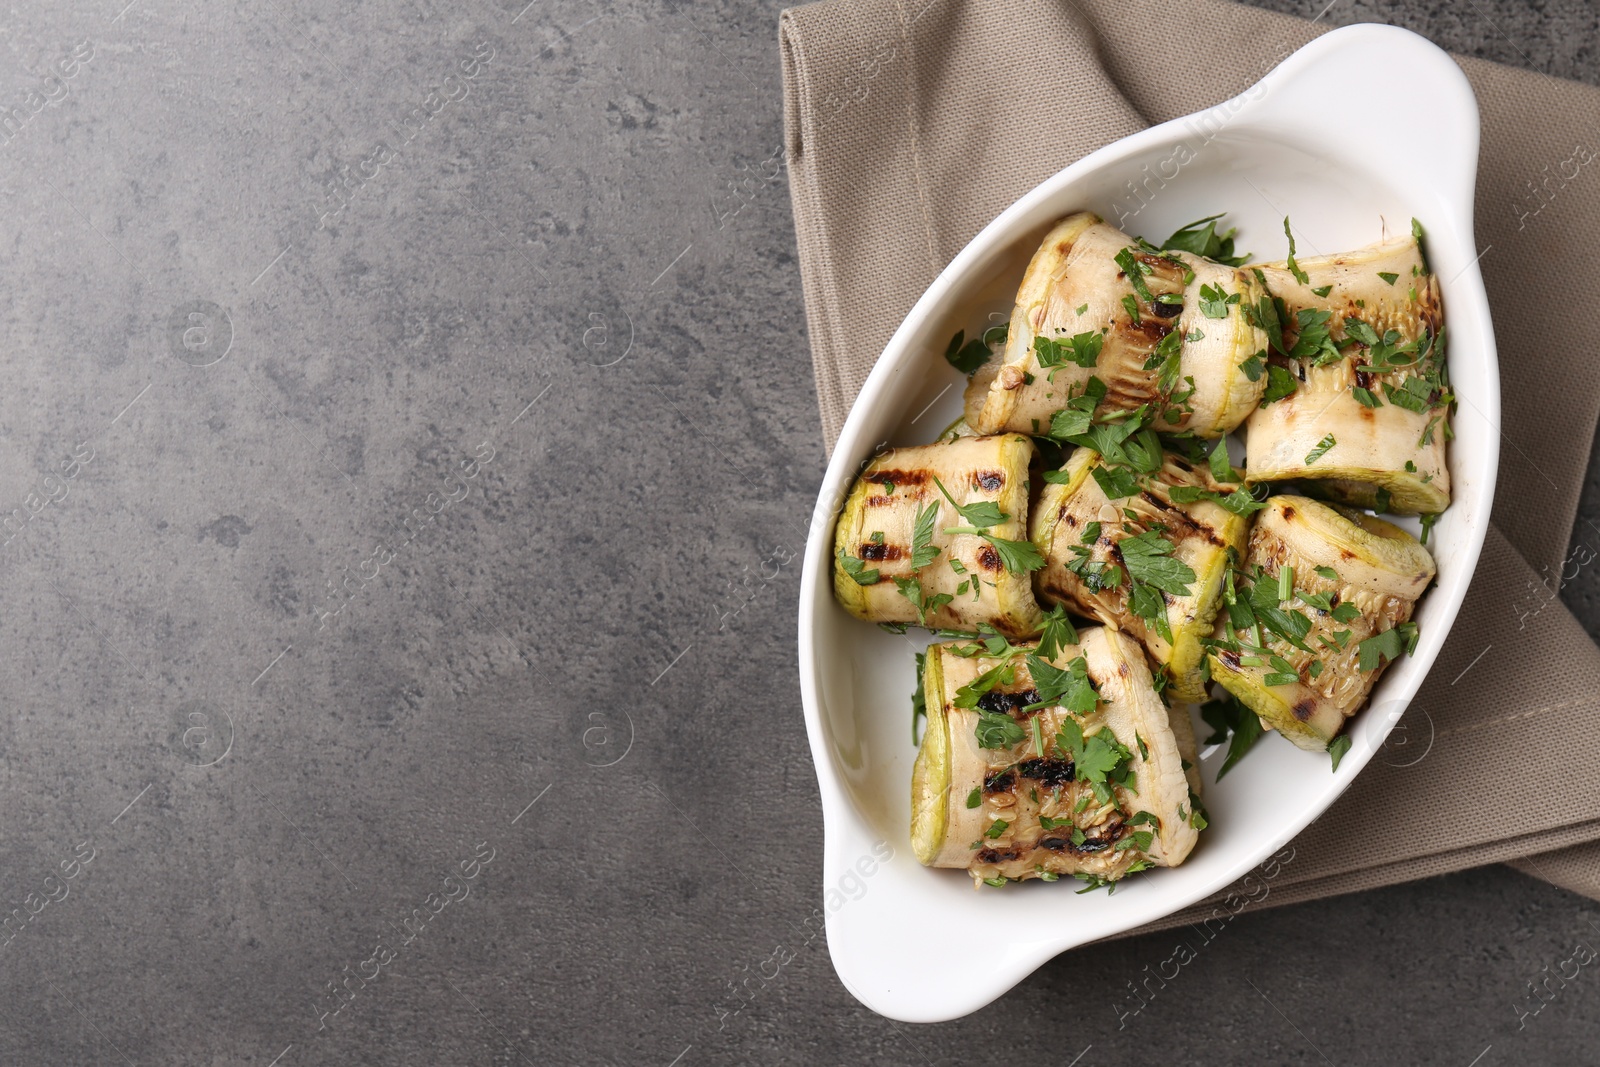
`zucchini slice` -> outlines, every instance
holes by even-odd
[[[1008,571],[990,540],[977,534],[947,534],[945,529],[969,525],[938,489],[938,482],[962,506],[992,501],[1006,517],[986,530],[993,537],[1013,541],[1025,539],[1029,497],[1029,464],[1034,454],[1034,444],[1024,435],[962,437],[933,444],[891,450],[875,458],[858,477],[846,499],[835,529],[834,586],[837,599],[852,615],[871,622],[920,624],[935,629],[975,630],[982,623],[1011,638],[1038,633],[1043,621],[1028,574]],[[932,561],[913,568],[918,519],[934,506],[928,547],[935,550]]]
[[[1269,499],[1251,534],[1244,568],[1234,572],[1234,602],[1220,620],[1209,656],[1211,676],[1253,711],[1267,728],[1275,728],[1296,745],[1313,751],[1326,748],[1352,714],[1362,706],[1385,666],[1415,639],[1409,621],[1417,601],[1436,574],[1432,556],[1410,533],[1382,519],[1301,496],[1283,495]],[[1362,670],[1363,643],[1370,640],[1367,668]],[[1291,641],[1282,631],[1303,630]],[[1391,639],[1379,636],[1398,629]]]
[[[1064,645],[1048,665],[1064,671],[1081,670],[1097,692],[1093,710],[1077,714],[1059,705],[1027,710],[1040,696],[1028,664],[1036,646],[1014,646],[998,657],[979,644],[932,644],[925,655],[923,681],[929,720],[913,772],[911,834],[915,855],[928,866],[968,869],[976,881],[1018,880],[1071,874],[1100,885],[1149,866],[1177,866],[1188,856],[1197,840],[1190,789],[1166,707],[1155,690],[1140,647],[1128,635],[1099,626],[1081,631],[1078,645]],[[1057,734],[1069,719],[1081,734],[1084,758],[1076,762]]]
[[[1255,363],[1253,380],[1242,365],[1267,347],[1267,337],[1243,312],[1262,290],[1256,276],[1183,252],[1151,252],[1094,214],[1083,212],[1064,219],[1049,232],[1027,268],[1012,313],[1004,352],[973,374],[966,395],[966,419],[978,433],[1042,431],[1070,396],[1082,393],[1092,375],[1106,385],[1105,410],[1122,411],[1149,404],[1155,428],[1165,433],[1189,429],[1201,437],[1218,437],[1238,426],[1255,406],[1266,383]]]
[[[1442,303],[1437,278],[1429,271],[1417,238],[1409,235],[1336,256],[1299,260],[1303,282],[1283,263],[1259,267],[1268,290],[1284,304],[1283,344],[1296,358],[1273,357],[1281,383],[1292,380],[1296,389],[1285,398],[1263,403],[1247,421],[1247,463],[1252,481],[1300,481],[1302,491],[1343,503],[1401,514],[1438,513],[1450,504],[1450,480],[1446,457],[1450,412]]]
[[[1036,593],[1043,602],[1065,605],[1071,611],[1130,633],[1144,646],[1154,664],[1167,669],[1172,698],[1191,703],[1205,700],[1203,640],[1210,636],[1221,604],[1230,551],[1244,552],[1250,521],[1206,498],[1176,504],[1172,492],[1177,486],[1220,492],[1207,469],[1170,452],[1164,453],[1162,469],[1143,480],[1137,493],[1112,500],[1094,473],[1103,461],[1099,453],[1080,447],[1067,462],[1064,482],[1046,484],[1032,514],[1030,536],[1047,562],[1034,576]],[[1164,604],[1165,634],[1156,619],[1139,615],[1130,603],[1132,587],[1119,544],[1129,537],[1144,535],[1159,526],[1156,535],[1170,543],[1170,557],[1194,574],[1186,595],[1175,584],[1156,594]]]

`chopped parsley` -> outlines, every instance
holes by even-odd
[[[1296,313],[1297,338],[1295,343],[1286,354],[1292,358],[1313,360],[1313,366],[1325,366],[1343,358],[1343,354],[1331,338],[1330,329],[1331,313],[1326,310],[1307,308]]]
[[[1029,710],[1054,706],[1060,706],[1079,714],[1086,714],[1095,710],[1100,696],[1089,679],[1086,659],[1080,656],[1071,661],[1066,669],[1061,669],[1030,653],[1026,658],[1026,664],[1040,698],[1037,703],[1029,706]]]
[[[1214,480],[1220,483],[1237,483],[1243,480],[1239,472],[1232,467],[1228,450],[1226,436],[1218,439],[1208,458],[1208,468]]]
[[[1136,294],[1148,306],[1154,306],[1155,300],[1145,280],[1145,275],[1152,272],[1152,268],[1136,259],[1133,248],[1124,248],[1116,254],[1115,261],[1132,286]]]
[[[1065,645],[1078,643],[1079,635],[1062,605],[1057,605],[1044,614],[1043,628],[1038,647],[1038,655],[1046,660],[1053,659]]]
[[[1238,304],[1242,296],[1238,293],[1228,293],[1219,285],[1203,284],[1200,289],[1200,309],[1205,317],[1213,319],[1226,319],[1230,313],[1230,306]]]
[[[931,544],[938,510],[938,502],[934,501],[918,513],[914,529],[910,565],[915,570],[932,563],[939,556],[941,549]]]
[[[1377,670],[1383,660],[1391,662],[1399,658],[1402,653],[1409,654],[1413,651],[1420,633],[1416,623],[1406,622],[1381,632],[1358,643],[1359,669],[1364,672]]]
[[[1298,382],[1295,376],[1283,366],[1276,364],[1271,364],[1267,366],[1268,382],[1260,402],[1264,405],[1283,399],[1293,394],[1298,389]]]
[[[1383,382],[1383,389],[1386,397],[1391,404],[1419,414],[1427,411],[1434,403],[1434,389],[1427,381],[1419,377],[1407,377],[1398,388],[1387,382]]]
[[[1010,747],[1022,741],[1027,734],[1016,721],[1006,714],[980,710],[978,721],[975,727],[975,736],[980,747],[985,749],[1004,748]]]
[[[1095,367],[1103,346],[1104,336],[1102,332],[1092,330],[1073,335],[1065,339],[1052,339],[1037,335],[1034,340],[1034,350],[1040,367],[1049,369],[1069,362],[1086,369]]]
[[[837,551],[837,558],[844,571],[858,586],[867,586],[877,583],[881,577],[879,569],[869,569],[861,559],[847,555],[842,548]]]
[[[919,721],[925,718],[927,713],[923,670],[925,658],[925,653],[918,652],[915,657],[916,661],[916,674],[917,680],[915,689],[912,695],[912,742],[914,746],[919,743],[918,728]],[[969,807],[974,805],[969,802]]]
[[[1009,516],[1001,510],[996,502],[987,500],[965,505],[957,503],[939,479],[936,475],[934,480],[941,493],[966,522],[980,531],[1008,520]],[[922,525],[922,518],[919,514],[918,527]],[[930,518],[929,531],[931,537],[932,524]]]
[[[1179,596],[1190,596],[1189,583],[1196,581],[1196,574],[1188,565],[1173,557],[1174,546],[1157,532],[1150,530],[1135,536],[1123,538],[1117,545],[1130,576],[1134,581],[1153,586],[1165,592]]]
[[[944,355],[948,363],[963,374],[971,375],[991,358],[991,349],[984,338],[975,338],[965,342],[965,331],[957,331],[949,343]]]
[[[1424,513],[1420,515],[1421,522],[1420,543],[1426,545],[1428,541],[1430,534],[1435,524],[1440,517],[1440,513]]]
[[[1399,277],[1397,273],[1389,272],[1378,272],[1378,276],[1389,285],[1393,286]]]
[[[1335,773],[1343,757],[1348,751],[1351,746],[1351,738],[1347,735],[1340,735],[1327,745],[1327,750],[1331,758],[1332,769]]]
[[[1121,300],[1121,304],[1129,316],[1134,326],[1138,326],[1142,324],[1142,320],[1136,298],[1131,294],[1124,296]]]
[[[913,577],[907,578],[895,577],[891,579],[902,596],[912,603],[916,610],[919,624],[925,626],[928,613],[952,602],[955,598],[952,594],[944,593],[925,595],[920,579]]]
[[[1305,464],[1309,466],[1314,464],[1337,444],[1334,434],[1329,433],[1322,438],[1305,457]]]
[[[1069,717],[1062,721],[1055,738],[1056,750],[1070,756],[1074,766],[1076,779],[1090,785],[1096,799],[1103,804],[1112,800],[1112,786],[1126,786],[1131,770],[1132,752],[1114,738],[1109,729],[1102,729],[1087,738],[1077,721]]]
[[[1299,267],[1295,257],[1296,247],[1290,224],[1289,218],[1285,216],[1283,224],[1284,231],[1288,240],[1289,250],[1286,262],[1286,266],[1290,272],[1300,284],[1305,285],[1309,284],[1309,275]]]
[[[971,809],[979,807],[981,803],[981,789],[975,786],[968,795],[966,799],[966,808]]]
[[[1251,254],[1235,255],[1234,246],[1235,228],[1230,228],[1220,234],[1216,232],[1216,221],[1225,216],[1219,213],[1188,224],[1176,231],[1161,244],[1160,251],[1183,251],[1234,267],[1240,267],[1249,260]]]
[[[1263,372],[1266,368],[1265,360],[1267,353],[1264,349],[1252,355],[1240,363],[1239,368],[1251,382],[1259,381]]]
[[[1203,720],[1213,729],[1213,734],[1204,741],[1206,745],[1219,744],[1225,740],[1229,741],[1228,753],[1217,775],[1218,782],[1259,741],[1264,732],[1259,718],[1229,692],[1222,699],[1211,701],[1201,706],[1200,712]]]

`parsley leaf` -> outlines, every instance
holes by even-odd
[[[1073,401],[1068,406],[1057,411],[1052,417],[1049,432],[1050,437],[1060,439],[1068,439],[1075,436],[1086,434],[1091,428],[1093,415],[1092,407],[1088,410],[1073,406]]]
[[[931,544],[939,502],[933,501],[918,513],[914,529],[910,565],[915,570],[932,563],[939,555],[942,550]]]
[[[1296,247],[1294,237],[1291,230],[1289,218],[1285,216],[1283,224],[1284,231],[1288,240],[1289,250],[1286,262],[1287,268],[1299,283],[1307,286],[1309,282],[1309,275],[1299,267],[1295,257]]]
[[[1099,695],[1088,678],[1086,658],[1080,656],[1071,661],[1066,669],[1060,669],[1033,654],[1026,656],[1026,663],[1040,700],[1029,708],[1060,706],[1079,714],[1091,713],[1098,704]]]
[[[1236,483],[1242,481],[1241,474],[1232,467],[1227,445],[1226,436],[1218,439],[1208,459],[1209,470],[1214,480],[1220,483]]]
[[[1311,291],[1319,297],[1326,298],[1332,290],[1332,284],[1319,287],[1315,287]]]
[[[1136,583],[1131,586],[1128,603],[1129,610],[1150,623],[1157,633],[1170,643],[1172,639],[1170,623],[1167,617],[1165,602],[1154,587]]]
[[[1268,295],[1261,295],[1255,303],[1244,303],[1242,306],[1246,319],[1267,333],[1270,342],[1274,350],[1281,352],[1285,351],[1279,303],[1276,299]],[[1259,282],[1265,285],[1264,276],[1259,269],[1255,272]]]
[[[1307,308],[1299,311],[1296,316],[1297,337],[1295,343],[1287,353],[1291,358],[1314,359],[1314,365],[1321,366],[1331,364],[1343,358],[1343,354],[1332,340],[1330,332],[1331,313],[1322,309]]]
[[[969,794],[966,800],[966,808],[971,809],[979,807],[981,800],[981,791],[979,787],[974,787]]]
[[[1044,622],[1038,648],[1038,655],[1045,659],[1053,659],[1065,645],[1077,644],[1079,636],[1064,607],[1058,604],[1044,614]]]
[[[985,832],[985,837],[991,839],[997,839],[1002,836],[1010,824],[1009,821],[1002,819],[996,819]]]
[[[951,340],[944,354],[945,358],[950,365],[962,373],[970,375],[991,358],[991,349],[984,339],[976,338],[964,343],[964,331],[957,331]]]
[[[1271,364],[1267,367],[1268,383],[1261,400],[1263,405],[1277,401],[1293,394],[1298,389],[1298,382],[1294,375],[1285,368],[1277,364]]]
[[[975,736],[980,747],[985,749],[1004,748],[1010,747],[1022,741],[1026,735],[1022,727],[1007,714],[980,710],[978,721],[975,726]]]
[[[1378,272],[1378,276],[1392,287],[1396,282],[1399,274],[1391,272]]]
[[[1218,782],[1254,746],[1264,733],[1259,718],[1229,692],[1220,700],[1210,701],[1200,708],[1201,717],[1215,732],[1205,741],[1206,745],[1216,744],[1231,736],[1228,753],[1217,775]]]
[[[1064,339],[1052,339],[1037,335],[1034,340],[1034,351],[1041,368],[1052,368],[1069,362],[1086,369],[1095,367],[1104,342],[1104,335],[1098,331],[1086,331]]]
[[[1420,515],[1421,522],[1420,543],[1426,545],[1431,532],[1435,524],[1440,517],[1440,513],[1424,513]]]
[[[1157,532],[1152,530],[1120,540],[1117,545],[1131,578],[1142,584],[1147,584],[1168,593],[1179,596],[1190,595],[1189,583],[1197,580],[1195,572],[1185,563],[1172,557],[1174,546]]]
[[[1216,232],[1216,221],[1223,218],[1223,214],[1215,214],[1188,224],[1176,231],[1160,245],[1162,251],[1183,251],[1235,267],[1241,266],[1249,260],[1250,253],[1236,256],[1234,252],[1234,236],[1237,231],[1233,227],[1220,234]]]
[[[927,614],[953,601],[954,595],[947,593],[941,593],[930,596],[925,595],[920,581],[917,577],[905,578],[896,577],[891,579],[901,594],[916,607],[919,625],[926,625]]]
[[[1314,464],[1338,443],[1333,434],[1329,433],[1322,438],[1305,457],[1305,462],[1308,466]]]
[[[1348,751],[1351,746],[1351,738],[1347,735],[1341,735],[1328,744],[1327,750],[1331,758],[1332,769],[1335,773],[1343,757]]]
[[[1402,652],[1408,653],[1415,647],[1418,631],[1416,623],[1402,623],[1388,630],[1383,631],[1358,643],[1359,659],[1358,667],[1363,672],[1375,670],[1380,666],[1380,658],[1391,662],[1399,658]]]
[[[1259,381],[1265,368],[1265,358],[1268,352],[1264,349],[1252,355],[1238,365],[1240,369],[1251,382]]]
[[[1091,469],[1091,474],[1105,495],[1114,500],[1130,496],[1138,491],[1139,485],[1133,472],[1124,467],[1109,467],[1102,463],[1097,465]]]
[[[958,504],[936,475],[935,482],[941,493],[968,524],[981,530],[1006,521],[1010,517],[993,501],[981,501],[966,505]],[[920,528],[922,519],[919,515],[918,524]],[[931,535],[931,521],[929,529]]]
[[[1006,570],[1013,574],[1021,575],[1043,568],[1046,562],[1043,556],[1032,542],[1027,540],[1012,540],[1001,538],[985,533],[984,537],[995,550]]]
[[[1086,738],[1076,720],[1069,717],[1062,721],[1055,738],[1056,750],[1069,754],[1074,764],[1076,779],[1090,784],[1097,799],[1103,803],[1111,798],[1110,786],[1125,783],[1133,753],[1113,737],[1109,729],[1104,729]]]
[[[837,559],[847,575],[859,586],[867,586],[877,583],[881,577],[879,569],[868,569],[862,560],[846,554],[842,548],[837,551]]]
[[[1203,284],[1200,289],[1200,309],[1205,317],[1213,319],[1226,319],[1230,313],[1230,305],[1238,304],[1242,296],[1237,293],[1228,294],[1220,285]]]
[[[1139,297],[1150,307],[1156,302],[1144,279],[1146,273],[1150,273],[1150,268],[1136,259],[1132,248],[1125,248],[1116,253],[1115,260]]]
[[[918,729],[918,722],[926,717],[926,701],[923,670],[925,659],[925,653],[917,653],[915,657],[916,663],[916,686],[912,695],[912,741],[913,745],[919,744]]]
[[[1384,393],[1391,404],[1419,414],[1428,410],[1433,404],[1433,387],[1421,377],[1407,377],[1398,389],[1388,382],[1383,383]]]

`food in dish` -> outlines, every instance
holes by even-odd
[[[1410,621],[1417,601],[1436,575],[1432,556],[1409,532],[1371,515],[1296,495],[1270,497],[1254,526],[1244,564],[1231,575],[1228,611],[1221,617],[1210,655],[1211,676],[1268,725],[1302,748],[1327,749],[1348,717],[1363,704],[1384,667],[1414,647],[1418,629]]]
[[[1072,613],[1123,629],[1141,641],[1153,664],[1164,670],[1175,700],[1204,700],[1205,639],[1211,635],[1231,557],[1244,549],[1249,530],[1248,514],[1260,506],[1247,492],[1234,499],[1232,511],[1219,502],[1232,494],[1212,479],[1209,469],[1163,449],[1159,467],[1140,482],[1090,448],[1076,450],[1056,480],[1045,485],[1033,510],[1030,534],[1046,560],[1035,576],[1035,589],[1042,602],[1065,605]]]
[[[1447,372],[1443,312],[1438,281],[1428,267],[1417,231],[1345,254],[1261,266],[1261,278],[1281,306],[1261,305],[1258,312],[1275,340],[1266,392],[1247,424],[1247,461],[1252,481],[1301,480],[1305,491],[1352,505],[1400,514],[1437,514],[1449,506],[1450,482],[1446,458],[1452,401]]]
[[[1126,634],[1098,626],[1042,651],[1034,644],[1013,646],[1003,641],[931,644],[925,655],[921,681],[929,722],[913,773],[912,841],[917,857],[927,865],[965,869],[978,881],[998,886],[1008,881],[1071,875],[1094,886],[1116,882],[1131,872],[1181,863],[1194,846],[1204,822],[1167,709],[1156,690],[1139,644]]]
[[[1067,217],[1050,231],[1026,270],[1008,326],[1002,359],[989,362],[973,376],[966,397],[966,418],[976,432],[1047,433],[1053,415],[1096,378],[1103,386],[1106,410],[1125,411],[1148,405],[1156,429],[1216,438],[1234,429],[1254,408],[1266,383],[1254,355],[1266,356],[1267,338],[1245,311],[1256,306],[1263,291],[1258,276],[1177,248],[1159,249],[1130,237],[1087,211]]]
[[[1036,447],[1026,435],[1002,434],[891,450],[875,458],[858,478],[846,500],[835,533],[834,590],[839,601],[849,612],[866,621],[971,631],[983,624],[1014,638],[1038,633],[1043,615],[1032,593],[1029,567],[1038,557],[1026,540],[1030,465]]]
[[[1215,215],[1184,228],[1158,247],[1080,211],[1052,227],[1026,269],[1008,326],[953,338],[945,358],[970,375],[964,416],[928,445],[897,449],[869,461],[848,496],[836,528],[834,591],[851,614],[900,630],[917,623],[941,638],[922,655],[916,708],[928,717],[913,775],[912,843],[923,864],[966,869],[981,883],[1071,876],[1106,887],[1139,870],[1183,863],[1205,825],[1189,706],[1220,693],[1200,713],[1230,748],[1219,777],[1267,730],[1338,760],[1350,744],[1343,725],[1365,702],[1384,667],[1416,646],[1415,608],[1436,575],[1426,533],[1448,499],[1449,387],[1439,286],[1428,268],[1421,231],[1347,254],[1297,261],[1292,235],[1284,262],[1243,268]],[[1422,538],[1358,508],[1422,515]],[[1244,424],[1246,469],[1233,468],[1226,434]],[[1078,634],[1073,616],[1100,624]]]

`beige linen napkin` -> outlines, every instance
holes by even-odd
[[[1504,389],[1500,480],[1491,529],[1471,590],[1445,649],[1392,741],[1333,808],[1295,840],[1292,860],[1273,869],[1270,902],[1283,904],[1507,860],[1537,876],[1600,900],[1600,651],[1553,593],[1562,575],[1600,555],[1600,531],[1582,530],[1591,547],[1565,559],[1600,403],[1600,368],[1582,309],[1599,282],[1593,256],[1600,235],[1600,91],[1468,58],[1460,61],[1478,95],[1484,122],[1476,217],[1481,263],[1493,305]],[[830,449],[861,383],[893,331],[929,283],[977,231],[1021,194],[1097,146],[1238,94],[1324,27],[1215,0],[828,0],[784,12],[781,24],[788,164],[824,437]],[[1180,62],[1154,41],[1207,43]],[[1160,925],[1194,920],[1214,910],[1210,901]]]

